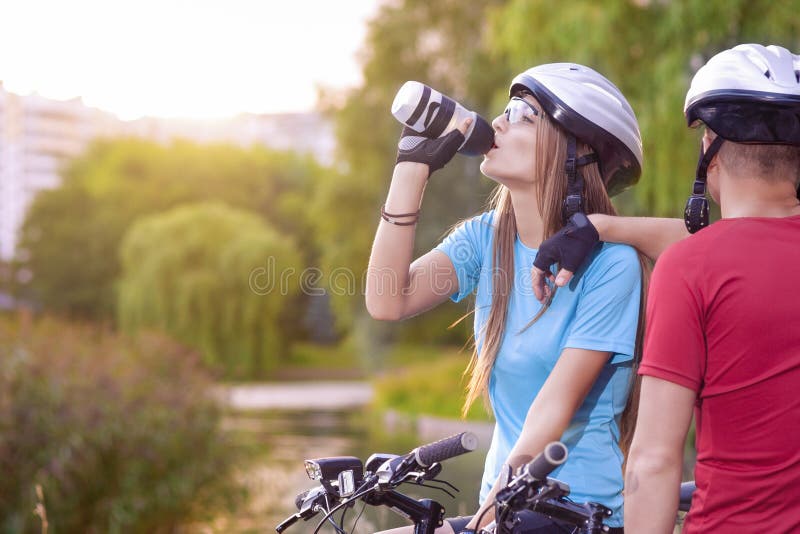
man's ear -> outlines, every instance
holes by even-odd
[[[707,128],[705,128],[702,138],[703,151],[706,152],[713,141],[717,136]],[[719,152],[712,160],[709,164],[707,168],[707,172],[718,167],[719,161]]]
[[[708,148],[713,140],[712,136],[709,134],[709,130],[706,128],[702,137],[702,141],[703,149],[704,152],[708,150]]]

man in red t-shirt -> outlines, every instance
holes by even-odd
[[[696,73],[687,96],[685,112],[690,125],[704,123],[706,127],[694,194],[687,204],[687,226],[691,232],[707,226],[706,181],[712,198],[720,204],[723,220],[669,248],[658,260],[650,285],[644,353],[639,372],[643,377],[638,419],[626,472],[625,526],[633,532],[672,532],[677,504],[684,444],[693,409],[696,415],[697,440],[696,491],[683,531],[689,533],[800,532],[800,282],[796,278],[800,272],[800,203],[798,199],[800,160],[800,58],[782,48],[742,45],[718,54]]]
[[[689,126],[706,125],[693,194],[686,205],[685,224],[691,234],[708,225],[707,185],[712,198],[720,204],[723,219],[689,238],[674,220],[589,217],[603,240],[628,242],[657,260],[648,297],[639,415],[627,467],[625,493],[625,529],[633,533],[672,533],[675,521],[685,439],[694,410],[697,433],[696,489],[683,533],[800,533],[800,278],[800,190],[800,57],[776,46],[741,45],[716,55],[696,73],[687,96],[685,110]],[[556,236],[539,247],[558,259],[570,245],[568,235]],[[538,296],[547,297],[547,271],[534,271],[534,287]],[[562,270],[555,283],[563,286],[572,274]]]

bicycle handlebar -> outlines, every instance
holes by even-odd
[[[548,478],[549,474],[567,460],[568,452],[564,444],[558,441],[549,443],[531,462],[520,467],[516,476],[494,496],[497,522],[494,532],[504,534],[513,532],[513,514],[525,509],[534,510],[579,528],[580,532],[593,533],[604,532],[603,520],[611,515],[611,510],[597,502],[575,503],[566,499],[570,492],[569,486],[557,480]]]
[[[522,473],[532,481],[541,481],[545,480],[549,474],[566,461],[568,454],[566,446],[562,442],[555,441],[546,445],[545,449],[540,453],[530,462],[522,468]]]
[[[472,451],[476,449],[478,444],[477,436],[470,432],[462,432],[462,433],[454,435],[432,443],[418,447],[412,451],[416,463],[421,467],[429,467],[434,463],[440,462]]]
[[[351,457],[329,458],[314,460],[307,460],[305,464],[325,472],[320,487],[299,494],[295,502],[300,512],[291,516],[275,528],[279,532],[283,531],[300,519],[308,520],[319,511],[324,511],[325,516],[318,526],[317,531],[327,519],[340,509],[360,499],[371,505],[386,505],[415,522],[415,533],[432,534],[443,518],[444,510],[440,504],[429,499],[416,500],[398,493],[394,488],[405,482],[415,482],[419,484],[435,478],[441,469],[439,462],[476,450],[478,443],[477,436],[470,432],[463,432],[435,442],[420,446],[403,456],[373,454],[368,461],[368,467],[363,480],[358,476],[361,486],[354,493],[345,493],[338,486],[334,471],[340,468],[357,470],[353,460],[360,461]],[[453,486],[443,481],[438,481],[449,486],[455,490]],[[443,487],[437,488],[448,493]]]

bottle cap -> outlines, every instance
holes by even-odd
[[[422,83],[415,81],[407,81],[400,89],[396,95],[391,107],[391,111],[397,120],[413,128],[413,123],[410,124],[409,121],[417,108],[422,97],[424,86]]]

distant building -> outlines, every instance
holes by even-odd
[[[302,153],[310,153],[323,164],[329,164],[333,161],[335,145],[333,126],[318,113],[287,113],[285,114],[241,114],[233,118],[212,120],[188,119],[169,119],[153,117],[139,119],[125,123],[127,134],[163,143],[168,143],[176,139],[186,139],[201,143],[230,143],[243,147],[247,147],[257,144],[280,150],[291,150]]]
[[[5,91],[0,83],[0,258],[9,259],[13,256],[18,231],[30,203],[38,191],[57,186],[60,180],[59,173],[62,166],[68,159],[81,153],[91,139],[100,136],[113,136],[122,132],[120,121],[110,114],[84,106],[79,99],[64,101],[50,100],[37,95],[21,96]]]
[[[112,114],[84,105],[80,98],[64,101],[53,100],[36,95],[22,96],[5,91],[0,81],[0,259],[7,260],[14,256],[19,231],[30,203],[39,191],[57,186],[60,182],[60,172],[66,161],[80,154],[92,140],[101,137],[135,136],[161,143],[169,143],[176,139],[186,139],[200,143],[229,143],[244,147],[257,144],[276,149],[310,153],[325,165],[333,161],[335,142],[332,125],[319,114],[243,114],[230,119],[212,120],[145,118],[132,121],[122,121]]]

